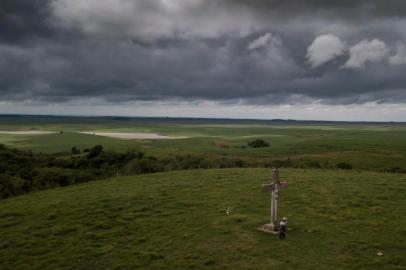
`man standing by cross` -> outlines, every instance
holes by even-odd
[[[274,168],[272,170],[272,182],[269,184],[263,184],[262,187],[262,191],[265,192],[271,192],[271,212],[270,223],[263,225],[263,227],[259,228],[260,230],[271,233],[276,234],[278,233],[278,197],[279,189],[283,189],[287,187],[288,186],[287,182],[280,182],[279,177],[279,173],[278,169]]]

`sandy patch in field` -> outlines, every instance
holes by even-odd
[[[85,134],[89,134],[93,135],[110,137],[124,139],[182,139],[187,137],[175,137],[160,135],[156,133],[136,133],[108,132],[81,132],[79,133]]]
[[[56,132],[46,131],[41,131],[32,130],[28,131],[0,131],[0,134],[20,135],[34,135],[51,134]]]

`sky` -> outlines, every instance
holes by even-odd
[[[104,115],[235,118],[367,121],[406,121],[406,0],[290,0],[65,0],[0,0],[0,113],[71,115]]]

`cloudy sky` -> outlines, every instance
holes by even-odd
[[[278,118],[339,120],[406,121],[406,1],[402,0],[290,0],[67,0],[0,0],[0,113],[60,114],[210,117],[247,118]]]

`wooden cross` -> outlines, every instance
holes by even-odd
[[[259,229],[269,232],[274,233],[272,232],[277,232],[278,210],[278,194],[280,189],[282,189],[287,188],[288,184],[287,182],[280,182],[279,177],[279,173],[278,169],[274,168],[273,167],[272,174],[272,182],[268,184],[263,184],[262,187],[262,192],[271,192],[271,212],[270,223],[266,224],[261,228]]]

